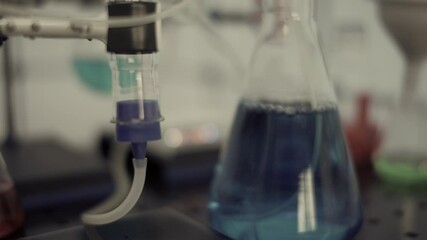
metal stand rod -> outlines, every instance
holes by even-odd
[[[13,95],[12,91],[13,87],[13,71],[11,61],[11,50],[10,41],[4,44],[3,48],[3,64],[4,70],[5,90],[4,99],[5,107],[6,135],[6,139],[3,145],[7,146],[11,146],[16,144],[16,135],[15,122],[13,108]]]

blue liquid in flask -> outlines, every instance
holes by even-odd
[[[228,144],[220,163],[217,168],[209,205],[210,224],[212,228],[233,239],[259,240],[291,239],[342,240],[353,239],[360,228],[362,216],[357,185],[343,136],[338,112],[334,104],[327,104],[314,110],[309,103],[282,104],[263,102],[255,104],[243,101],[239,106]]]

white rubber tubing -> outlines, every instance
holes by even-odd
[[[109,28],[133,27],[134,27],[151,23],[173,16],[176,12],[180,11],[183,8],[190,4],[192,0],[181,0],[180,2],[175,4],[168,8],[158,13],[140,17],[115,18],[108,20],[108,24]]]
[[[74,22],[90,24],[106,24],[109,28],[113,28],[132,27],[139,26],[151,23],[167,18],[173,15],[178,11],[185,7],[189,4],[195,0],[181,0],[180,2],[175,4],[168,8],[158,13],[139,17],[118,17],[112,18],[108,20],[88,19],[79,19],[64,17],[59,17],[50,15],[40,14],[35,13],[14,7],[0,4],[0,14],[3,14],[7,16],[30,16],[30,18],[33,22],[39,20],[50,20],[54,25],[55,21],[63,20],[67,20],[70,22]]]
[[[110,211],[115,208],[122,203],[127,196],[130,190],[131,186],[131,182],[128,176],[126,165],[127,159],[126,155],[127,155],[129,148],[128,144],[116,143],[112,148],[111,158],[108,165],[114,184],[115,189],[112,195],[108,199],[96,206],[82,214],[97,214],[104,213]]]
[[[121,218],[127,214],[135,205],[139,199],[144,187],[146,175],[147,160],[146,158],[142,160],[133,159],[134,169],[135,171],[132,185],[130,190],[127,196],[121,204],[114,209],[108,212],[100,214],[94,214],[86,213],[82,215],[82,220],[84,224],[93,225],[102,225],[111,223]]]

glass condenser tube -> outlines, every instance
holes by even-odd
[[[160,139],[160,121],[163,119],[160,113],[158,101],[157,66],[157,53],[150,54],[135,54],[131,55],[121,54],[112,54],[111,61],[111,67],[113,71],[115,104],[115,110],[116,114],[113,118],[113,122],[116,123],[116,128],[117,140],[121,142],[131,142],[135,159],[141,159],[145,158],[146,142]]]

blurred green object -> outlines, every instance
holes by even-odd
[[[107,94],[111,94],[112,90],[112,74],[107,60],[101,59],[76,58],[73,62],[73,66],[81,81],[88,87],[92,90],[100,93]]]
[[[374,166],[376,171],[381,179],[388,183],[397,185],[406,186],[427,186],[427,169],[424,167],[415,165],[410,161],[403,158],[399,161],[391,161],[387,157],[381,156],[377,156],[374,162]]]

